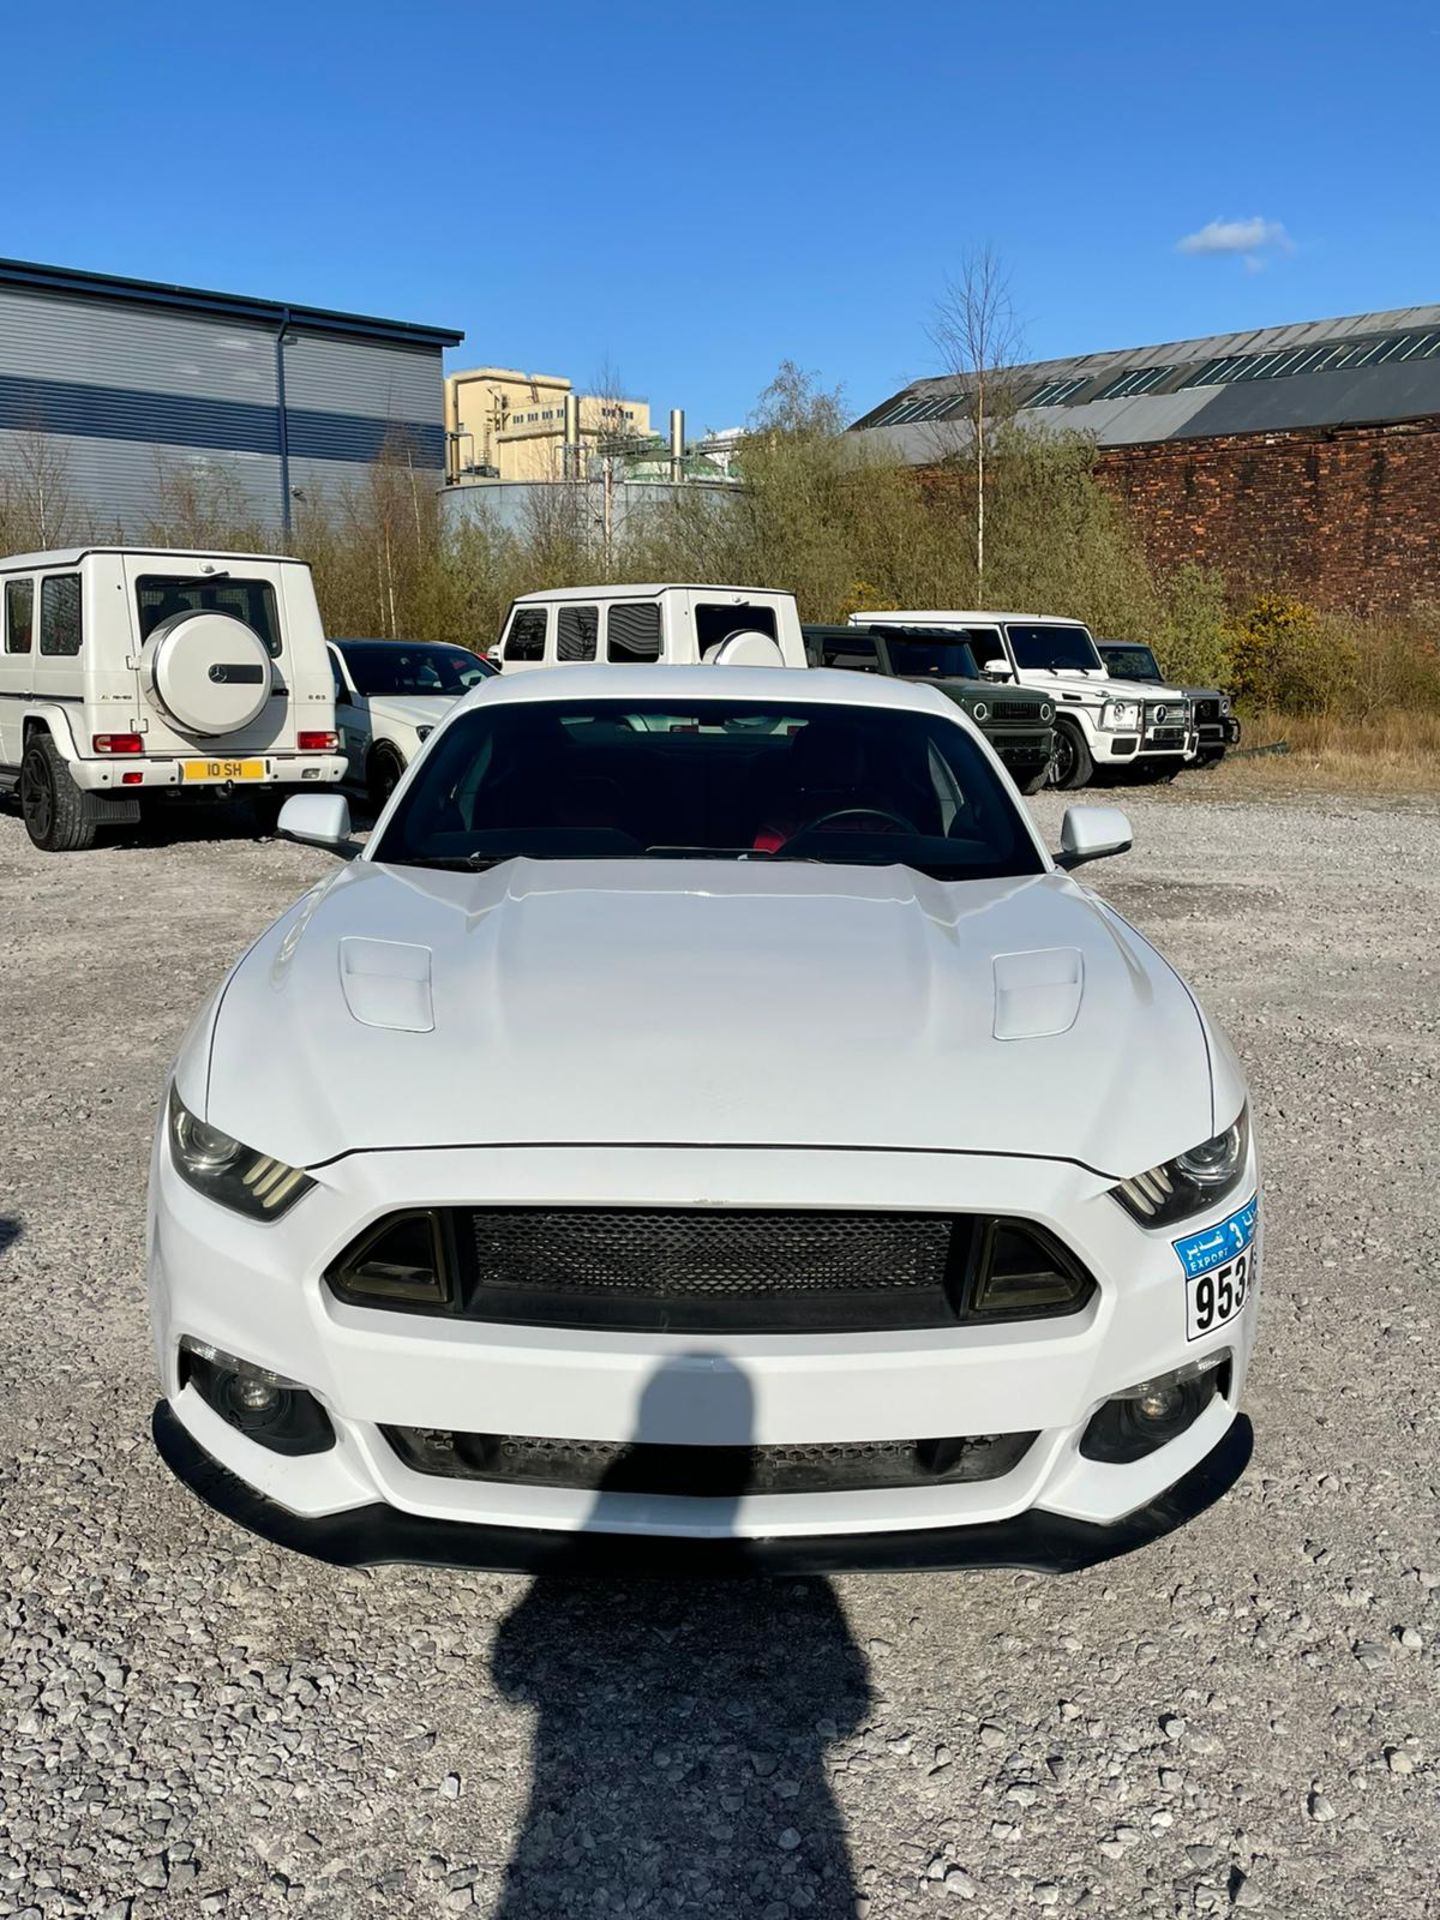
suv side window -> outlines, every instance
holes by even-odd
[[[843,640],[826,639],[822,644],[824,666],[876,673],[880,671],[877,647],[873,639],[863,637],[849,638]]]
[[[610,663],[639,664],[659,662],[661,652],[661,623],[659,606],[652,602],[612,604],[608,609],[606,658]]]
[[[544,656],[548,617],[546,608],[520,608],[514,613],[503,649],[504,659],[511,661],[542,661]]]
[[[34,582],[29,579],[15,579],[6,582],[4,611],[5,627],[5,651],[14,654],[28,654],[32,651],[33,630]]]
[[[598,605],[566,605],[559,606],[557,625],[557,662],[562,663],[590,662],[596,659],[598,627]]]
[[[44,656],[72,657],[80,653],[82,642],[81,576],[76,573],[46,577],[41,582],[41,593],[39,653]]]
[[[962,631],[981,669],[994,665],[1009,670],[1009,664],[999,629],[983,628],[967,628]]]

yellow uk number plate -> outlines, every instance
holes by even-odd
[[[183,781],[190,782],[256,781],[265,778],[265,762],[260,759],[213,759],[182,762]]]

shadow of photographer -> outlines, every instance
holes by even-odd
[[[504,1920],[554,1920],[564,1912],[667,1912],[683,1902],[728,1915],[853,1915],[857,1891],[841,1817],[827,1781],[825,1749],[861,1726],[870,1697],[866,1666],[830,1585],[824,1580],[625,1581],[573,1575],[563,1570],[537,1578],[498,1629],[493,1670],[502,1694],[533,1707],[536,1716],[530,1797],[497,1912]],[[715,1356],[693,1354],[661,1367],[644,1390],[635,1440],[606,1467],[590,1517],[588,1564],[593,1567],[594,1525],[644,1513],[646,1461],[633,1447],[669,1443],[677,1432],[705,1444],[691,1489],[707,1498],[706,1525],[723,1533],[733,1522],[751,1473],[752,1394],[743,1372]]]

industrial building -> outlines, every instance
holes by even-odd
[[[290,526],[295,501],[329,496],[387,448],[414,462],[437,487],[445,471],[442,352],[464,337],[451,330],[15,261],[0,261],[0,483],[14,490],[36,485],[37,472],[67,500],[71,534],[133,532],[153,518],[165,475],[198,478],[253,519],[282,532]]]
[[[1076,431],[1096,441],[1098,475],[1127,503],[1151,559],[1166,570],[1190,560],[1223,569],[1231,578],[1295,591],[1324,604],[1376,611],[1440,598],[1440,304],[1032,363],[1006,371],[1003,384],[1020,422],[1039,429]],[[851,431],[875,437],[908,462],[931,466],[962,445],[970,403],[966,375],[916,380],[859,419]]]
[[[450,476],[451,480],[490,479],[518,482],[549,482],[586,474],[591,457],[605,447],[633,443],[638,449],[653,440],[648,403],[638,399],[578,393],[568,378],[499,368],[481,368],[451,373],[445,383],[446,423],[451,445]]]

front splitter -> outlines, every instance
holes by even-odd
[[[562,1576],[646,1577],[781,1574],[829,1575],[847,1572],[1008,1568],[1065,1574],[1135,1551],[1187,1523],[1226,1494],[1244,1472],[1253,1451],[1253,1429],[1247,1416],[1238,1415],[1211,1452],[1162,1495],[1114,1524],[1099,1525],[1033,1509],[1002,1522],[866,1533],[714,1539],[478,1525],[419,1516],[379,1502],[333,1515],[303,1518],[256,1490],[207,1453],[162,1400],[151,1418],[153,1438],[165,1463],[207,1506],[273,1544],[336,1566],[362,1567],[397,1563]]]

